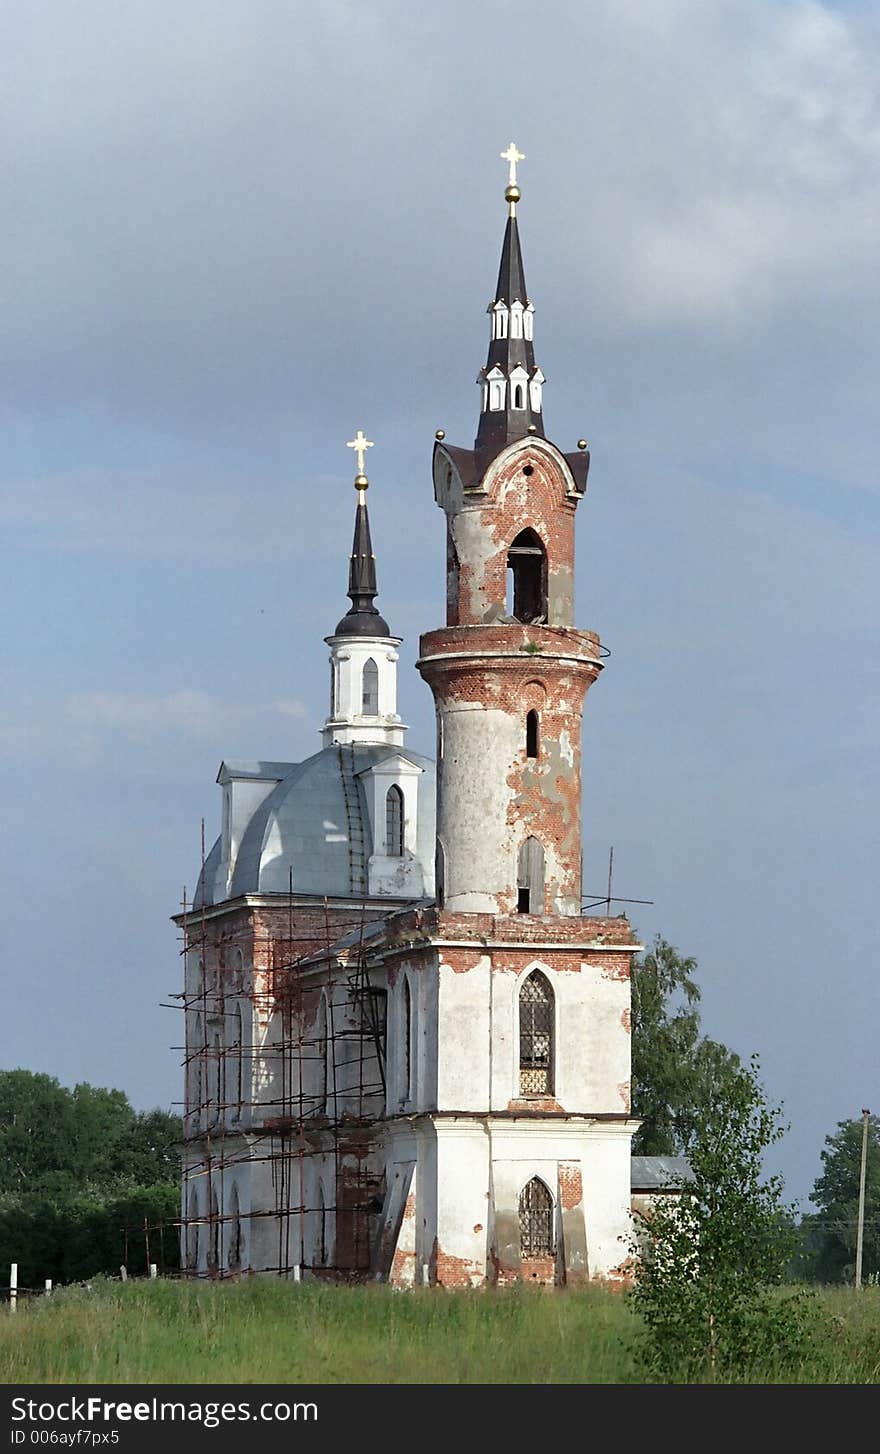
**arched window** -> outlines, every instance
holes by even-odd
[[[240,1003],[236,1005],[233,1017],[233,1044],[235,1083],[235,1092],[233,1108],[233,1117],[236,1121],[241,1117],[244,1095],[244,1070],[243,1059],[244,1055],[242,1013]]]
[[[203,1062],[205,1050],[203,1043],[202,1021],[201,1015],[197,1013],[193,1022],[193,1036],[188,1055],[190,1075],[190,1092],[191,1096],[190,1110],[195,1120],[199,1120],[203,1099]]]
[[[412,1097],[412,1001],[409,981],[406,977],[404,981],[403,1004],[403,1099],[408,1104]]]
[[[402,857],[404,852],[404,803],[402,791],[396,784],[389,788],[386,797],[386,855],[396,857]]]
[[[554,1209],[552,1196],[541,1178],[533,1177],[523,1189],[519,1201],[519,1212],[521,1255],[523,1259],[548,1257],[554,1255]]]
[[[363,667],[362,688],[362,715],[378,715],[379,710],[378,695],[378,669],[375,661],[370,657]]]
[[[526,757],[534,759],[538,757],[539,749],[539,716],[537,710],[531,710],[527,713],[526,722]]]
[[[519,1037],[520,1095],[552,1095],[554,1084],[554,998],[552,989],[546,977],[538,971],[534,971],[523,983],[519,997]]]
[[[516,536],[508,550],[507,566],[512,578],[512,615],[518,621],[526,624],[544,622],[547,618],[547,564],[545,548],[537,534],[528,527]]]
[[[221,1233],[221,1221],[216,1188],[212,1191],[211,1204],[210,1247],[209,1256],[209,1271],[215,1276],[219,1269],[220,1263]]]
[[[230,1271],[239,1270],[241,1263],[241,1228],[240,1207],[237,1186],[233,1184],[230,1202],[229,1225],[229,1238],[227,1264]]]
[[[538,915],[544,914],[545,887],[544,883],[545,873],[544,851],[540,842],[535,837],[528,837],[519,849],[517,882],[518,886],[517,912]]]
[[[317,1113],[325,1113],[327,1106],[328,1055],[327,1032],[327,1000],[322,996],[318,1013],[316,1028],[316,1037],[318,1084],[317,1083],[316,1109]]]
[[[437,906],[442,909],[445,902],[445,889],[446,861],[445,848],[439,836],[436,841],[435,866],[435,889]]]
[[[519,410],[525,408],[524,397],[524,390],[522,384],[517,384],[514,389],[513,408]]]
[[[319,1195],[318,1218],[319,1222],[318,1233],[318,1258],[320,1266],[326,1266],[328,1253],[327,1238],[327,1219],[323,1187],[319,1185]]]
[[[223,1055],[219,1031],[215,1033],[213,1037],[211,1056],[211,1075],[210,1098],[211,1102],[208,1108],[209,1120],[214,1121],[220,1118],[223,1100]]]
[[[199,1219],[198,1192],[196,1188],[190,1188],[187,1199],[187,1221],[185,1233],[185,1264],[188,1271],[193,1272],[197,1271],[199,1250]]]

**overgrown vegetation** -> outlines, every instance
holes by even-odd
[[[0,1269],[17,1261],[21,1286],[42,1286],[47,1277],[57,1284],[117,1271],[124,1261],[133,1271],[145,1271],[150,1260],[171,1271],[179,1265],[178,1237],[171,1224],[179,1211],[181,1121],[159,1110],[136,1114],[123,1092],[80,1084],[70,1091],[50,1076],[19,1069],[0,1073]]]
[[[684,1151],[706,1112],[727,1087],[734,1085],[742,1067],[740,1058],[724,1046],[701,1033],[699,1007],[701,992],[695,978],[698,961],[683,954],[658,935],[651,949],[635,962],[632,977],[632,1114],[643,1122],[633,1142],[634,1155],[674,1155]]]
[[[432,1292],[395,1293],[385,1287],[352,1288],[285,1284],[272,1279],[254,1279],[241,1284],[119,1283],[101,1282],[21,1303],[15,1316],[0,1308],[0,1376],[8,1383],[409,1383],[634,1383],[644,1377],[634,1355],[639,1319],[625,1297],[601,1288],[551,1293],[533,1289],[447,1294]],[[869,1288],[859,1295],[847,1290],[817,1295],[826,1311],[821,1337],[802,1348],[795,1362],[769,1347],[742,1377],[756,1382],[871,1383],[880,1380],[880,1289]]]
[[[780,1177],[763,1178],[763,1153],[785,1133],[777,1110],[769,1106],[759,1081],[757,1061],[725,1078],[684,1144],[690,1170],[678,1199],[659,1199],[651,1211],[640,1217],[633,1248],[638,1253],[632,1301],[645,1326],[639,1349],[647,1374],[668,1383],[743,1379],[775,1359],[782,1368],[798,1366],[822,1331],[818,1303],[808,1292],[778,1293],[792,1255],[795,1237],[793,1216],[783,1203]]]

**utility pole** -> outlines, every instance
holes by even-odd
[[[855,1288],[860,1289],[862,1281],[863,1237],[866,1183],[867,1147],[870,1110],[863,1108],[862,1113],[863,1120],[857,1230],[855,1274]]]

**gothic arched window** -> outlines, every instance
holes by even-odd
[[[513,408],[519,410],[525,408],[523,385],[517,384],[514,389]]]
[[[544,913],[545,887],[545,869],[544,850],[538,839],[530,835],[519,849],[517,872],[517,912],[539,915]]]
[[[396,784],[389,788],[386,797],[386,855],[396,857],[402,857],[404,852],[404,803],[402,791]]]
[[[519,1199],[519,1212],[521,1255],[523,1259],[545,1257],[554,1255],[553,1217],[554,1209],[552,1196],[544,1182],[535,1176],[524,1186]]]
[[[519,997],[519,1043],[520,1095],[552,1095],[554,1086],[554,998],[552,989],[546,977],[538,971],[534,971],[523,983]]]
[[[379,693],[378,667],[373,659],[369,658],[363,667],[362,688],[362,715],[378,715],[379,709],[378,699]]]
[[[507,567],[512,579],[512,616],[523,624],[546,622],[548,609],[547,594],[547,566],[546,551],[542,542],[536,532],[528,528],[520,532],[512,542],[508,550]]]

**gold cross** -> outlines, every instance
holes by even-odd
[[[517,163],[525,159],[524,154],[520,153],[516,147],[515,143],[511,142],[506,151],[500,154],[502,160],[508,161],[509,165],[509,185],[514,187],[517,183],[516,170]]]
[[[368,440],[359,428],[354,440],[347,442],[347,446],[356,450],[358,462],[358,473],[363,475],[364,471],[365,450],[373,446],[374,442]]]

